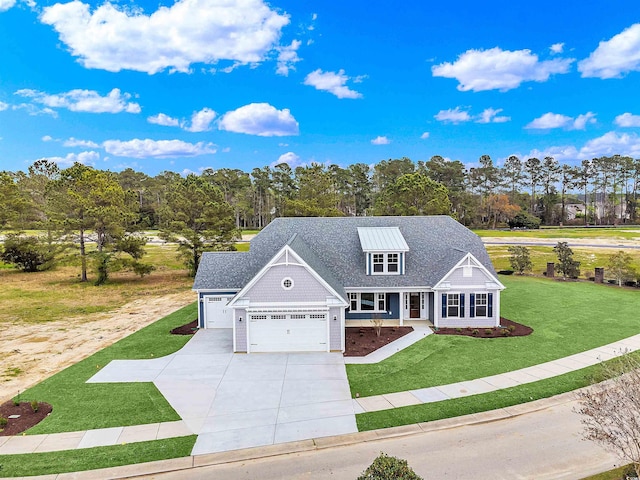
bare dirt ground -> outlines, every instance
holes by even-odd
[[[195,294],[190,290],[179,293],[161,296],[149,296],[131,302],[110,312],[93,314],[46,323],[22,324],[16,328],[4,328],[0,344],[0,403],[12,398],[20,392],[105,347],[182,307],[196,300]]]

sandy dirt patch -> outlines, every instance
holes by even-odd
[[[174,311],[195,301],[197,296],[189,290],[184,292],[161,296],[149,296],[131,302],[111,312],[94,314],[72,319],[36,324],[23,324],[5,327],[0,345],[0,403],[6,401],[27,388],[104,348]]]

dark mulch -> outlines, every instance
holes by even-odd
[[[440,328],[434,331],[436,334],[445,335],[460,335],[481,338],[500,338],[518,336],[526,336],[532,333],[533,329],[527,326],[514,322],[503,317],[501,317],[500,322],[501,327],[488,329],[486,328],[466,327],[462,328]]]
[[[377,336],[373,327],[347,327],[345,330],[345,349],[344,356],[350,357],[359,356],[364,356],[413,331],[413,327],[401,327],[382,327],[380,337]]]
[[[184,325],[175,328],[169,333],[177,335],[193,335],[198,329],[197,323],[197,319]]]
[[[38,402],[38,411],[34,412],[30,402],[21,402],[16,406],[11,399],[0,406],[0,417],[8,419],[7,425],[0,428],[0,436],[7,436],[16,435],[23,432],[37,424],[49,415],[52,411],[52,407],[49,403]],[[20,415],[19,418],[11,419],[10,415]]]

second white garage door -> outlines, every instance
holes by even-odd
[[[270,352],[327,351],[327,313],[265,313],[249,315],[249,340],[251,352]]]

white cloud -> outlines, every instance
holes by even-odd
[[[289,46],[284,46],[276,48],[278,52],[276,73],[279,75],[288,76],[289,70],[295,70],[294,64],[302,60],[297,56],[297,51],[302,42],[299,40],[293,40]]]
[[[551,52],[557,54],[559,54],[563,52],[565,43],[555,43],[549,47]]]
[[[0,111],[8,110],[9,106],[7,103],[3,102],[0,101]]]
[[[130,113],[139,113],[141,110],[139,104],[127,101],[132,97],[127,93],[122,93],[119,89],[115,88],[105,96],[101,96],[97,91],[76,89],[68,92],[57,94],[49,94],[35,90],[29,89],[22,89],[15,92],[15,94],[25,97],[33,99],[33,101],[51,108],[65,108],[75,112],[106,113],[119,113],[124,111]]]
[[[279,158],[271,164],[271,168],[279,164],[286,163],[293,169],[304,164],[302,160],[298,155],[293,152],[288,152],[279,156]]]
[[[529,158],[534,157],[540,159],[542,159],[548,156],[552,157],[560,163],[566,163],[578,160],[580,155],[577,149],[573,146],[553,146],[543,150],[534,149],[528,153],[530,154],[520,157]]]
[[[578,63],[578,69],[581,73],[583,77],[595,77],[603,79],[615,78],[619,78],[632,71],[640,71],[640,23],[636,23],[622,32],[616,35],[609,40],[600,42],[598,47],[585,59]]]
[[[231,147],[224,147],[221,151],[221,152],[226,153],[230,152],[231,151]]]
[[[344,73],[346,72],[342,69],[337,72],[323,72],[320,68],[307,75],[304,81],[305,85],[313,86],[318,90],[330,92],[340,99],[345,98],[353,99],[362,98],[362,94],[349,88],[346,84],[351,78]],[[360,83],[362,77],[355,77],[353,83]]]
[[[147,120],[150,123],[159,125],[164,126],[170,126],[177,127],[180,125],[180,121],[177,119],[169,116],[163,113],[156,114],[158,115],[148,117]]]
[[[432,74],[436,77],[455,78],[459,83],[457,89],[461,91],[477,91],[494,90],[506,91],[519,87],[523,82],[530,81],[545,82],[553,74],[567,73],[574,59],[557,59],[542,61],[529,50],[508,51],[496,47],[488,50],[469,50],[459,56],[457,60],[453,63],[446,62],[432,67]]]
[[[299,125],[288,109],[279,110],[267,103],[252,103],[247,105],[226,113],[219,121],[219,129],[231,132],[262,136],[287,136],[299,134]]]
[[[211,143],[199,142],[194,144],[178,140],[168,140],[134,139],[129,141],[111,140],[105,141],[103,144],[104,149],[110,154],[114,156],[136,158],[140,159],[147,158],[165,158],[190,157],[216,153],[215,145]]]
[[[447,123],[452,123],[456,124],[469,121],[473,118],[471,116],[468,111],[462,110],[459,106],[454,109],[442,110],[437,113],[434,117],[436,120]]]
[[[200,132],[207,131],[211,130],[211,124],[217,115],[215,111],[206,107],[201,110],[192,114],[191,121],[190,125],[182,125],[183,129],[190,132]]]
[[[481,114],[477,116],[475,121],[478,123],[504,123],[510,121],[512,117],[504,116],[497,115],[504,110],[500,109],[486,108]]]
[[[78,147],[78,146],[86,148],[99,148],[98,144],[92,141],[76,139],[74,137],[70,137],[70,138],[63,142],[63,146],[68,147]]]
[[[591,112],[587,112],[586,114],[582,114],[575,118],[560,114],[549,112],[535,119],[523,128],[530,129],[549,129],[562,128],[570,130],[584,130],[587,124],[596,123],[595,114]]]
[[[53,140],[52,136],[46,135],[42,137],[41,136],[41,140],[44,142],[48,142]]]
[[[430,135],[430,133],[429,132],[425,132],[421,134],[420,138],[423,139],[428,139]]]
[[[16,2],[16,0],[0,0],[0,12],[3,12],[8,10],[14,6]]]
[[[93,151],[84,151],[86,152],[74,153],[70,153],[64,157],[47,157],[47,159],[63,167],[70,166],[77,162],[86,165],[94,165],[100,158],[100,153]]]
[[[640,127],[640,115],[634,115],[628,112],[623,114],[619,115],[615,118],[615,124],[621,127]]]
[[[58,116],[57,112],[52,109],[48,107],[40,108],[32,104],[26,103],[22,103],[20,104],[11,106],[11,110],[25,110],[28,114],[32,116],[43,115],[50,115],[55,118],[59,117]]]
[[[600,137],[588,141],[580,150],[580,158],[593,158],[603,156],[609,156],[617,154],[627,156],[631,156],[635,158],[640,157],[640,139],[637,134],[629,134],[625,133],[621,134],[611,131]]]
[[[387,145],[391,143],[391,141],[385,136],[379,136],[371,140],[371,144],[376,145]]]
[[[236,64],[253,64],[261,62],[276,47],[281,35],[281,29],[290,22],[288,15],[278,13],[261,0],[179,0],[169,7],[162,6],[149,15],[144,15],[143,10],[107,2],[90,12],[91,5],[75,0],[67,3],[58,3],[44,8],[40,20],[57,31],[61,40],[86,68],[94,68],[117,72],[124,69],[145,72],[151,74],[167,69],[172,71],[189,72],[192,64],[199,63],[214,64],[220,61],[230,61]]]

